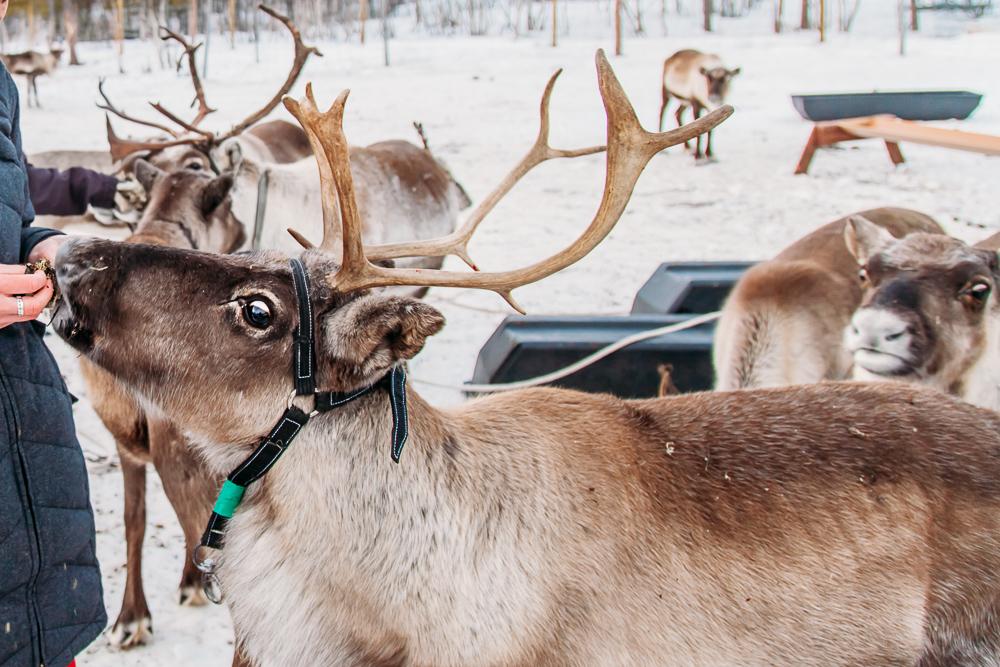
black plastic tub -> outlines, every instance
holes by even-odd
[[[886,92],[798,95],[792,95],[793,105],[803,118],[813,121],[823,121],[883,114],[890,114],[906,120],[927,120],[966,119],[980,104],[983,95],[967,91],[926,91],[922,92]]]

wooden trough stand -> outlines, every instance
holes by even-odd
[[[866,117],[820,122],[815,124],[795,171],[796,175],[807,172],[816,149],[846,141],[866,139],[884,139],[891,161],[896,165],[905,162],[898,143],[902,141],[1000,156],[1000,136],[981,134],[929,126],[920,122],[903,120],[890,115],[879,115]]]

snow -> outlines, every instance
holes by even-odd
[[[878,141],[861,142],[818,153],[808,176],[791,175],[810,128],[791,108],[792,93],[896,89],[970,89],[987,95],[971,121],[942,125],[1000,134],[1000,27],[993,17],[975,23],[953,16],[926,16],[922,33],[908,36],[906,58],[898,57],[893,1],[880,0],[865,3],[852,34],[830,31],[828,44],[819,45],[815,33],[769,34],[769,8],[762,6],[748,19],[719,21],[719,33],[706,35],[697,30],[697,16],[667,16],[669,35],[662,36],[657,13],[646,14],[648,37],[626,37],[624,56],[611,61],[645,125],[654,129],[659,107],[659,77],[664,57],[687,46],[718,53],[729,65],[743,67],[730,97],[737,113],[715,133],[718,162],[700,167],[678,147],[654,158],[637,186],[630,207],[608,239],[588,257],[554,277],[516,291],[518,300],[531,313],[626,313],[639,286],[663,260],[764,259],[817,225],[854,210],[883,205],[907,206],[932,214],[957,236],[973,242],[1000,227],[996,193],[1000,161],[975,154],[904,145],[905,165],[894,169]],[[384,67],[376,23],[369,27],[370,43],[318,43],[326,57],[311,61],[295,93],[312,80],[320,100],[331,100],[344,86],[352,89],[345,128],[353,142],[361,144],[398,137],[417,140],[411,121],[423,121],[433,149],[478,202],[516,162],[537,133],[537,102],[548,75],[564,66],[552,103],[552,142],[562,148],[603,143],[603,116],[595,83],[593,56],[597,48],[611,49],[608,3],[562,3],[563,26],[570,25],[558,48],[549,47],[547,32],[515,38],[509,33],[477,38],[431,36],[410,30],[407,16],[395,17],[391,68]],[[110,45],[82,45],[83,68],[63,68],[39,83],[44,110],[23,110],[25,145],[29,151],[104,148],[103,116],[93,106],[100,76],[115,101],[133,113],[145,113],[144,102],[160,100],[179,112],[190,98],[188,79],[158,67],[152,46],[128,42],[123,76]],[[80,661],[87,667],[227,664],[232,651],[230,622],[223,608],[180,608],[176,601],[183,549],[180,531],[156,479],[151,475],[145,555],[146,588],[156,632],[153,644],[123,653],[98,640]],[[523,265],[560,249],[590,222],[604,181],[602,156],[547,163],[529,175],[484,224],[470,251],[485,270]],[[75,407],[79,434],[90,465],[107,606],[113,620],[119,608],[124,581],[122,494],[114,443],[92,410],[72,352],[53,337],[49,340],[80,403]],[[450,323],[411,365],[414,379],[457,384],[470,378],[479,347],[510,310],[493,294],[434,290],[427,299],[443,311]],[[241,41],[233,52],[221,37],[213,36],[206,84],[210,102],[220,109],[207,124],[222,129],[271,95],[284,75],[292,54],[284,34],[268,35],[257,64],[252,45]],[[459,391],[416,385],[418,391],[440,405],[463,401]],[[132,130],[117,122],[120,134]]]

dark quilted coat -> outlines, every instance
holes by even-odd
[[[75,435],[70,400],[55,362],[43,342],[39,325],[17,324],[0,329],[0,667],[64,667],[102,631],[106,623],[99,570],[95,554],[95,532],[84,459]],[[27,227],[33,217],[20,150],[17,90],[7,71],[0,64],[0,264],[20,263],[36,243],[53,232]]]

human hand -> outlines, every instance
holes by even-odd
[[[55,266],[55,258],[58,251],[61,246],[69,237],[64,235],[57,235],[46,238],[34,246],[27,259],[27,263],[34,263],[45,258],[53,266]]]
[[[0,264],[0,329],[14,323],[34,320],[42,312],[53,296],[53,286],[45,274],[41,272],[26,274],[24,265],[8,265]]]

